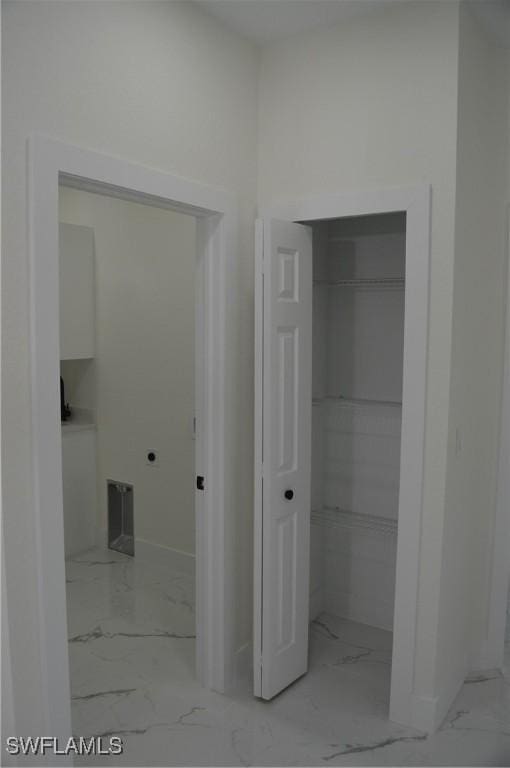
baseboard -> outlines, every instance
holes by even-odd
[[[450,680],[447,679],[440,689],[436,701],[433,728],[434,731],[441,726],[453,702],[463,685],[467,676],[466,658],[464,658],[463,670],[455,672]]]
[[[402,724],[409,725],[419,730],[429,733],[434,733],[442,724],[454,700],[464,683],[464,676],[460,676],[447,682],[436,697],[421,696],[413,693],[411,698],[410,717],[410,721]]]
[[[135,538],[135,558],[141,562],[146,562],[153,565],[166,567],[183,574],[193,576],[195,573],[195,556],[178,550],[150,542],[140,538]],[[95,537],[96,545],[100,548],[107,548],[107,534],[105,529],[97,528]]]
[[[107,548],[108,541],[107,538],[107,533],[106,529],[97,526],[95,532],[95,543],[96,547],[101,548]]]
[[[313,589],[310,593],[309,602],[309,620],[312,621],[316,619],[324,610],[324,606],[323,591],[320,585]]]
[[[251,643],[245,643],[235,652],[234,667],[234,682],[236,686],[245,684],[250,682],[252,676],[253,664],[253,651]]]
[[[491,642],[486,638],[478,654],[474,654],[470,661],[471,670],[482,671],[497,669],[502,669],[504,664],[505,644],[505,634],[499,638],[497,643]]]
[[[371,595],[350,593],[346,592],[323,590],[322,605],[325,612],[337,617],[379,628],[391,632],[393,628],[393,616],[394,602],[386,600],[377,600]]]
[[[173,570],[192,576],[195,574],[195,556],[175,549],[152,543],[142,539],[135,538],[135,556],[138,560],[161,566],[169,567]]]

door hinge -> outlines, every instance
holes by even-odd
[[[196,488],[201,491],[205,490],[205,480],[204,476],[197,475],[196,480]]]

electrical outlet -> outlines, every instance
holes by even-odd
[[[146,465],[154,467],[159,465],[159,459],[158,452],[154,449],[147,449],[146,454]]]

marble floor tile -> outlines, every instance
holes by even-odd
[[[76,758],[76,765],[151,766],[510,766],[510,644],[504,672],[469,677],[437,734],[428,736],[388,721],[392,633],[323,614],[310,625],[310,671],[269,703],[254,698],[248,685],[227,697],[201,688],[194,677],[195,628],[193,579],[189,576],[169,571],[108,550],[94,549],[66,562],[73,729],[76,736],[118,735],[123,739],[124,753],[117,756]]]

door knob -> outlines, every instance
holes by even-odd
[[[284,493],[284,495],[285,499],[289,500],[289,501],[293,499],[294,495],[294,491],[291,489],[287,489]]]

